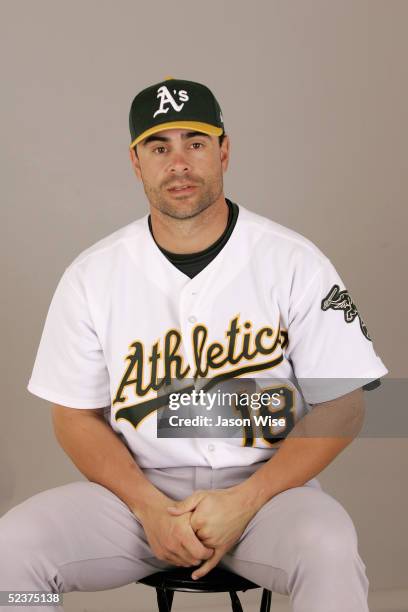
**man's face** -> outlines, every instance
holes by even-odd
[[[227,169],[229,158],[229,140],[227,134],[220,148],[218,137],[186,129],[167,129],[154,134],[137,144],[138,159],[133,149],[131,151],[131,161],[138,179],[142,180],[145,192],[151,206],[174,219],[185,219],[194,217],[213,204],[223,194],[223,173]],[[190,185],[194,187],[185,191],[170,190],[173,186]]]

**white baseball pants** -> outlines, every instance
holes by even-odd
[[[0,518],[0,591],[45,591],[57,593],[106,590],[129,584],[147,575],[173,566],[155,558],[146,539],[143,527],[125,503],[104,486],[88,481],[79,481],[40,492],[12,508]],[[322,490],[320,483],[315,477],[303,486],[289,489],[270,499],[251,520],[237,543],[224,557],[219,565],[273,591],[288,595],[293,612],[368,612],[367,602],[369,582],[366,575],[366,567],[359,555],[356,530],[349,515],[338,501]],[[237,484],[251,475],[262,464],[254,464],[249,466],[225,468],[214,470],[210,467],[143,468],[146,477],[172,499],[181,500],[197,489],[226,488]],[[36,612],[61,612],[62,606],[47,606],[33,607]],[[1,612],[27,612],[27,607],[0,606]]]

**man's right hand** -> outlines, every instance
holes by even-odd
[[[166,508],[174,504],[174,500],[164,495],[161,500],[151,505],[147,511],[139,515],[149,544],[156,558],[163,560],[178,566],[188,567],[200,565],[202,561],[211,558],[215,549],[204,546],[196,535],[190,523],[192,512],[187,512],[180,516],[170,516]]]

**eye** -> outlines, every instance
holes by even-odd
[[[158,152],[159,150],[163,150],[167,147],[163,146],[158,146],[152,149],[153,154],[154,153]],[[195,142],[193,142],[191,146],[199,145],[199,148],[205,146],[204,143],[197,141]],[[159,153],[157,154],[162,154],[160,153]]]

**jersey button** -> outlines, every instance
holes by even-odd
[[[188,317],[188,321],[191,323],[195,323],[197,320],[198,319],[194,316],[192,315]]]
[[[213,444],[209,444],[208,446],[208,450],[210,451],[214,451],[215,450],[215,446]]]

